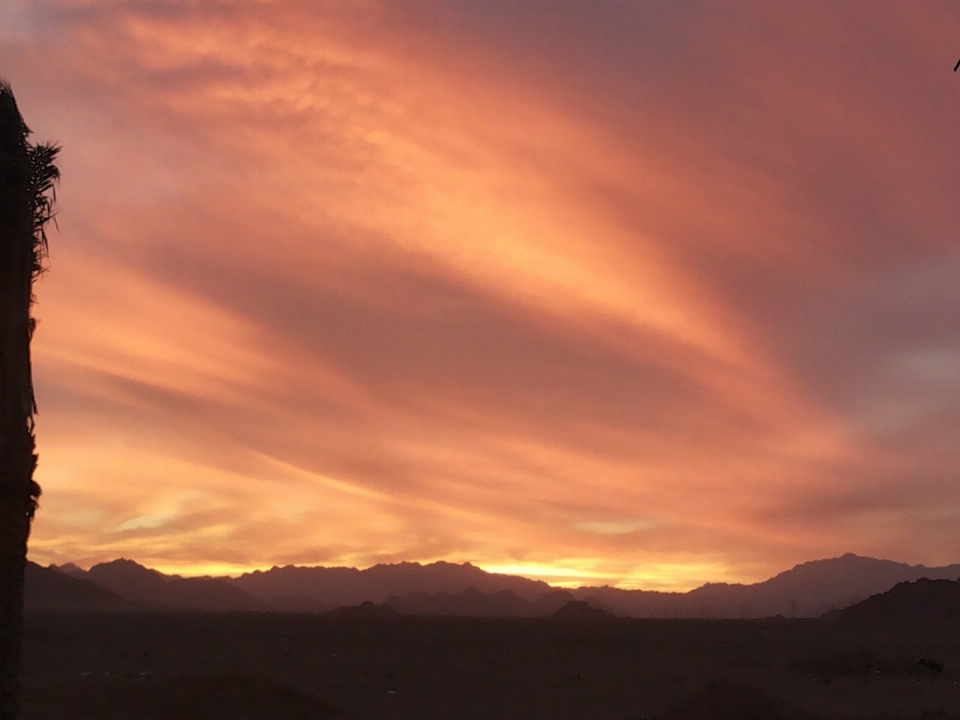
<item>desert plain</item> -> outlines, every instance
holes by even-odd
[[[856,626],[833,619],[706,620],[409,617],[375,606],[324,614],[158,612],[28,612],[23,673],[24,720],[200,718],[242,720],[302,720],[340,717],[361,720],[638,720],[694,718],[835,719],[960,718],[960,633],[949,623],[918,629],[893,617]]]

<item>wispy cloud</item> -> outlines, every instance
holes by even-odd
[[[50,272],[41,283],[36,353],[43,504],[31,546],[35,559],[92,562],[122,554],[166,568],[243,568],[284,562],[368,564],[383,560],[471,560],[486,567],[555,568],[556,579],[682,587],[709,580],[759,578],[792,562],[854,550],[914,561],[954,560],[958,540],[941,498],[951,495],[960,394],[954,359],[960,297],[955,239],[959,97],[951,74],[953,9],[943,5],[855,7],[685,3],[307,3],[14,3],[0,45],[0,61],[33,128],[64,144],[61,212]]]

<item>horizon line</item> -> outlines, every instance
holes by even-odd
[[[620,583],[585,584],[579,580],[589,580],[590,573],[540,564],[532,565],[512,564],[482,565],[469,561],[456,562],[442,559],[429,561],[409,560],[375,563],[365,567],[342,565],[274,564],[268,567],[258,566],[243,566],[227,563],[196,563],[186,566],[161,564],[149,565],[137,560],[121,556],[112,560],[97,562],[86,568],[71,561],[60,564],[50,563],[43,567],[60,568],[71,565],[86,573],[96,566],[119,561],[127,561],[170,577],[193,578],[237,578],[248,574],[263,573],[282,568],[327,569],[343,569],[363,572],[381,566],[415,565],[419,567],[427,567],[440,564],[474,568],[491,575],[521,578],[535,582],[541,582],[549,587],[561,590],[608,587],[624,590],[639,590],[649,592],[684,593],[710,585],[753,585],[765,582],[805,564],[838,560],[849,557],[931,569],[949,567],[960,563],[928,566],[922,563],[915,564],[882,558],[877,558],[849,552],[837,556],[804,561],[764,579],[751,582],[716,582],[706,581],[699,584],[682,587],[654,588],[635,586],[626,586]],[[597,580],[604,579],[600,574],[594,573]],[[558,579],[552,582],[544,578]]]

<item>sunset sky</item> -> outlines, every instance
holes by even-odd
[[[10,81],[34,138],[62,144],[58,225],[51,233],[50,271],[38,281],[34,353],[42,498],[29,549],[35,562],[91,564],[123,556],[170,573],[231,573],[291,563],[366,567],[379,562],[450,560],[561,583],[685,590],[709,581],[756,582],[803,561],[852,553],[929,565],[960,562],[960,71],[960,4],[949,2],[690,2],[682,0],[4,0],[0,6],[0,76]]]

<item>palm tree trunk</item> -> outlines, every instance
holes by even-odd
[[[8,437],[0,451],[4,461],[0,469],[3,480],[3,495],[0,499],[0,600],[0,720],[15,720],[19,714],[19,679],[23,618],[23,587],[28,535],[39,489],[31,479],[36,462],[33,438],[28,432],[18,437]]]
[[[52,216],[52,197],[47,197],[59,173],[53,163],[58,148],[42,145],[34,146],[27,142],[29,130],[24,123],[9,86],[0,80],[0,720],[15,720],[19,714],[19,679],[23,617],[23,589],[28,535],[41,488],[32,480],[37,461],[33,429],[34,401],[30,361],[30,342],[35,322],[30,316],[33,280],[40,271],[47,240],[42,227]]]

